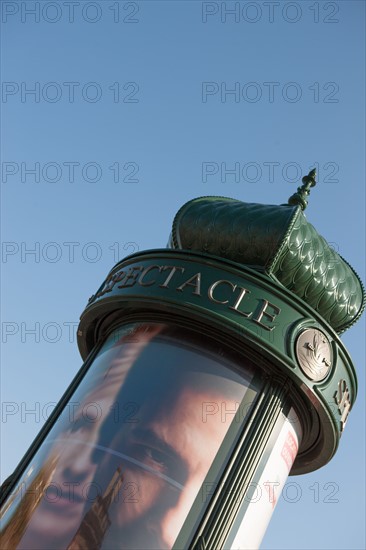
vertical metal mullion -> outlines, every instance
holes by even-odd
[[[283,409],[288,388],[269,379],[262,390],[259,401],[253,411],[248,423],[245,427],[237,445],[237,450],[233,454],[233,458],[227,466],[218,485],[218,489],[206,511],[200,526],[197,531],[190,546],[191,550],[202,550],[208,548],[217,550],[223,547],[228,536],[233,523],[255,473],[268,441],[278,418]]]

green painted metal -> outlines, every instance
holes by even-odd
[[[288,204],[293,205],[299,205],[303,211],[305,210],[308,204],[308,200],[307,199],[310,194],[310,188],[316,186],[316,169],[312,169],[307,175],[302,178],[303,185],[297,188],[297,192],[292,195],[288,200]]]

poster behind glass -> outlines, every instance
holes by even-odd
[[[1,548],[26,550],[76,549],[164,549],[171,548],[195,499],[238,408],[254,375],[249,365],[239,371],[230,359],[217,354],[202,337],[198,338],[180,328],[153,323],[128,325],[118,328],[108,338],[67,405],[27,467],[22,477],[3,507]]]

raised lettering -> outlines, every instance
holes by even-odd
[[[265,329],[269,331],[271,331],[275,328],[275,324],[274,326],[266,325],[265,324],[261,322],[263,316],[267,317],[269,320],[273,322],[275,318],[280,312],[280,308],[273,304],[268,301],[269,300],[262,299],[263,304],[258,312],[257,316],[252,319],[255,322],[261,326]],[[271,307],[275,312],[273,315],[267,312],[267,307]]]
[[[139,274],[143,268],[142,266],[136,266],[134,267],[130,267],[130,268],[125,277],[122,284],[117,286],[119,287],[117,288],[122,288],[134,286],[137,280],[137,278]]]
[[[187,286],[192,286],[196,289],[192,293],[199,296],[201,296],[201,273],[199,272],[190,278],[176,289],[179,291],[183,291],[183,289]]]
[[[177,270],[180,270],[183,274],[185,270],[185,268],[178,266],[179,267],[173,266],[164,266],[161,270],[161,271],[165,271],[166,269],[170,269],[172,270],[169,274],[167,278],[162,285],[158,285],[162,288],[168,288],[168,286],[173,276]]]
[[[125,275],[124,271],[118,271],[118,272],[114,274],[107,278],[101,290],[97,293],[95,297],[97,298],[108,292],[112,291],[113,287],[114,287],[115,283],[123,279]]]
[[[208,296],[211,301],[215,303],[226,305],[229,301],[228,299],[223,301],[215,298],[214,299],[213,292],[219,284],[226,284],[230,286],[231,286],[233,293],[236,289],[237,285],[235,285],[231,282],[227,280],[219,280],[211,284],[211,285],[208,290]]]
[[[235,303],[233,306],[229,306],[229,309],[231,309],[246,317],[250,317],[250,314],[251,316],[253,312],[246,313],[246,312],[239,311],[238,308],[242,301],[245,296],[250,293],[250,291],[244,288],[239,286],[238,288],[242,289]]]
[[[147,282],[143,282],[144,279],[147,274],[154,269],[158,269],[159,272],[161,272],[162,268],[161,266],[156,265],[152,265],[144,269],[144,270],[141,274],[139,279],[138,282],[141,286],[145,287],[154,285],[156,282],[156,280],[154,280]]]

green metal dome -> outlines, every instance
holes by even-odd
[[[266,205],[250,203],[223,197],[203,197],[194,199],[185,204],[178,212],[174,220],[172,233],[169,244],[171,248],[195,251],[228,259],[264,273],[274,282],[282,285],[302,299],[322,316],[333,328],[337,333],[341,333],[359,319],[365,307],[365,292],[361,281],[350,265],[335,251],[307,220],[303,212],[307,204],[306,198],[309,193],[309,187],[315,185],[315,170],[303,178],[304,185],[289,199],[289,205]]]

